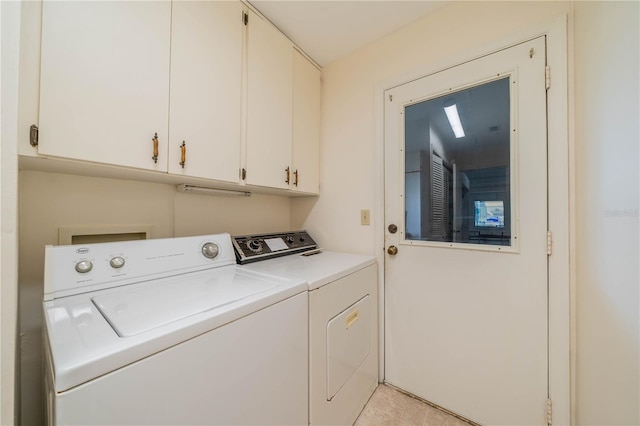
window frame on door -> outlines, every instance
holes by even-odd
[[[444,91],[438,91],[417,99],[413,99],[401,106],[403,114],[407,107],[442,97],[452,93],[459,92],[509,77],[509,102],[510,125],[509,156],[510,166],[509,170],[510,188],[510,245],[495,245],[458,242],[446,242],[422,240],[412,240],[406,238],[406,218],[402,224],[396,224],[403,235],[398,245],[434,247],[463,250],[510,253],[515,254],[520,253],[519,238],[519,202],[517,189],[519,184],[518,173],[519,169],[518,162],[518,135],[516,118],[517,114],[517,91],[519,87],[519,80],[517,70],[513,69],[479,79],[475,79],[465,84],[452,87]],[[400,129],[399,139],[406,154],[404,124]],[[400,172],[400,180],[402,188],[406,188],[404,166]],[[406,201],[406,189],[398,202],[403,204],[404,210]]]

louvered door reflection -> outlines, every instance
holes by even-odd
[[[452,174],[449,168],[437,154],[433,153],[431,164],[431,205],[430,228],[430,234],[428,239],[432,241],[451,241],[452,237],[451,214],[451,205],[452,195],[450,192],[452,188],[451,180]]]

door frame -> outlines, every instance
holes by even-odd
[[[374,229],[374,245],[379,271],[379,328],[381,335],[379,342],[379,380],[384,381],[385,343],[384,339],[385,287],[385,248],[384,141],[384,91],[389,89],[515,45],[540,36],[547,36],[547,63],[551,71],[551,86],[547,93],[547,138],[548,226],[553,236],[553,252],[548,258],[548,374],[549,396],[553,404],[553,423],[570,425],[575,416],[573,388],[575,390],[575,354],[571,353],[572,341],[575,337],[574,281],[575,273],[575,261],[571,260],[570,253],[575,246],[574,167],[573,145],[569,138],[568,37],[568,16],[563,14],[520,32],[431,63],[425,67],[413,70],[409,73],[375,85],[375,178],[376,188],[374,202]]]

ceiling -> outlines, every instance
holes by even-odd
[[[251,0],[251,4],[283,32],[308,55],[320,65],[324,66],[368,44],[381,38],[443,6],[447,1],[428,1],[422,0],[406,1],[400,0],[396,1],[386,0],[379,1],[365,0],[356,1],[320,0],[295,0],[291,1]]]

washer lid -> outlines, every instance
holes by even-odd
[[[220,307],[277,287],[276,283],[234,273],[233,269],[203,276],[199,274],[194,277],[176,276],[151,285],[141,285],[130,288],[120,288],[115,291],[93,297],[90,299],[120,337],[133,336],[193,315]]]

